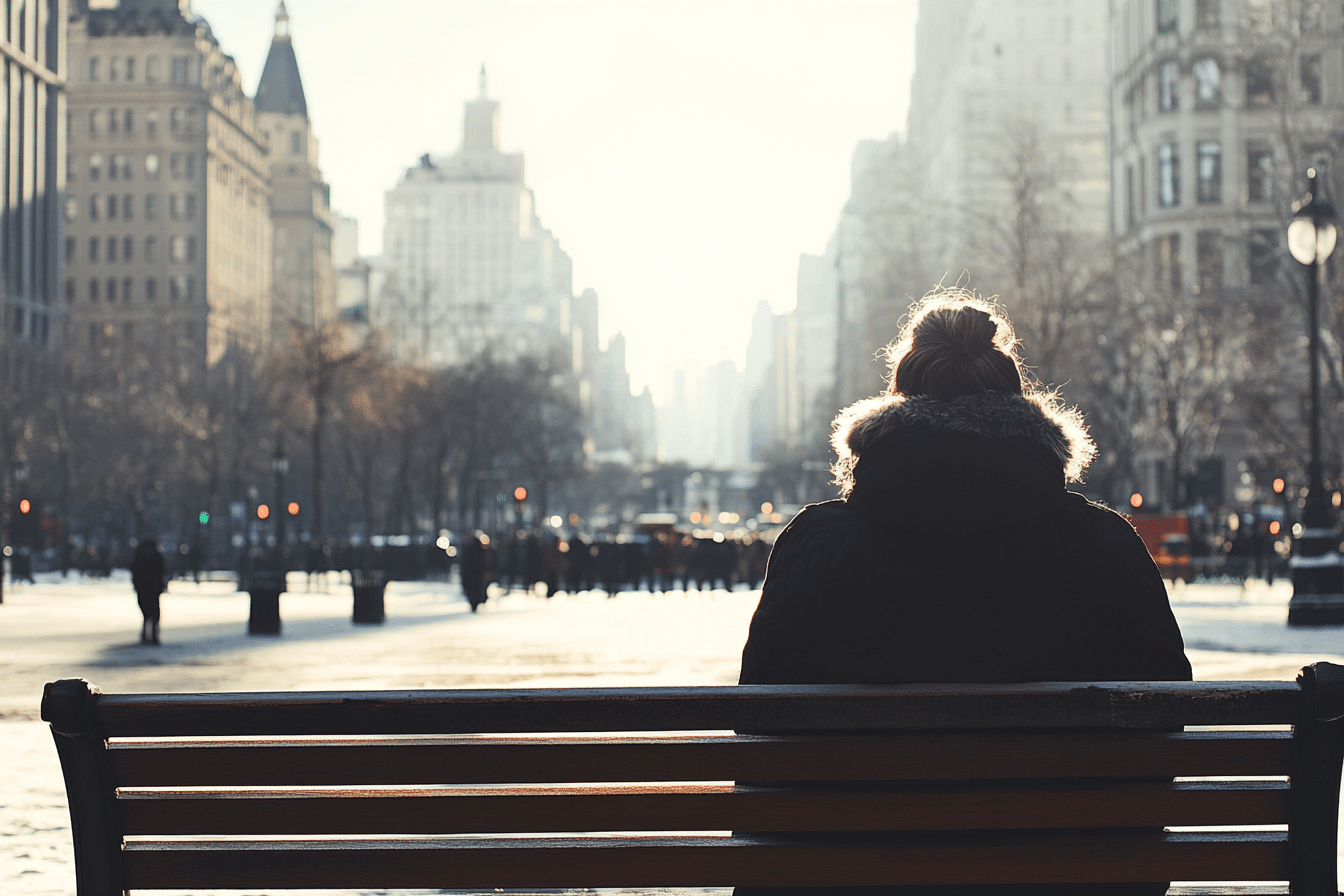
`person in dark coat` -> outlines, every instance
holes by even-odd
[[[466,538],[463,547],[461,565],[461,582],[463,591],[473,613],[477,612],[479,605],[485,602],[487,598],[488,569],[487,554],[488,537],[480,533],[473,533]]]
[[[889,351],[892,375],[886,394],[858,402],[837,416],[832,439],[840,498],[804,508],[780,534],[770,554],[762,592],[743,651],[741,684],[1191,680],[1191,670],[1160,572],[1128,520],[1065,487],[1078,479],[1096,452],[1079,413],[1025,381],[1010,324],[997,308],[961,290],[946,290],[925,299]],[[1126,893],[1164,893],[1166,884],[1142,884]],[[1035,892],[1076,892],[1072,889],[1031,888]],[[1012,888],[988,888],[985,892],[1019,892]],[[738,888],[738,894],[774,891]]]
[[[159,645],[160,598],[165,582],[165,561],[156,543],[149,539],[142,539],[137,545],[130,568],[132,582],[143,617],[141,643]]]

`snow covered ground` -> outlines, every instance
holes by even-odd
[[[277,637],[247,636],[248,598],[225,583],[174,583],[163,599],[162,647],[139,645],[139,612],[125,572],[101,580],[40,576],[37,585],[7,586],[0,610],[0,749],[5,760],[0,782],[0,892],[9,896],[71,896],[74,890],[69,823],[61,775],[49,731],[37,718],[42,684],[59,678],[84,677],[108,691],[217,691],[511,686],[516,687],[732,684],[757,593],[738,591],[558,595],[550,599],[518,592],[496,595],[474,615],[453,583],[394,583],[387,588],[387,623],[377,627],[351,624],[352,592],[334,576],[309,588],[304,575],[294,575],[281,602],[283,633]],[[1304,664],[1322,659],[1344,663],[1344,628],[1290,629],[1285,624],[1290,583],[1177,586],[1171,596],[1198,679],[1292,679]]]

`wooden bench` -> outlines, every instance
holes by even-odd
[[[54,731],[70,801],[79,896],[168,888],[512,888],[780,886],[1168,881],[1291,881],[1294,896],[1334,896],[1341,759],[1344,755],[1344,667],[1321,663],[1305,668],[1298,682],[1052,683],[993,685],[797,686],[209,694],[102,694],[80,679],[46,685],[41,712]],[[1231,824],[1246,830],[1187,830]]]

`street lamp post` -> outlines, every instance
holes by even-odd
[[[1341,562],[1336,515],[1325,489],[1322,466],[1320,360],[1319,285],[1323,265],[1333,252],[1337,236],[1337,215],[1324,180],[1313,167],[1307,170],[1309,186],[1307,194],[1294,205],[1294,217],[1287,230],[1289,249],[1294,258],[1307,268],[1310,396],[1310,457],[1308,465],[1308,489],[1301,519],[1302,530],[1297,553],[1292,562],[1293,594],[1289,604],[1288,624],[1293,625],[1330,625],[1344,623],[1344,566]]]
[[[288,470],[288,459],[283,450],[283,431],[277,431],[275,449],[272,460],[272,471],[275,475],[276,487],[276,499],[274,516],[276,521],[276,552],[277,566],[281,571],[285,571],[285,521],[287,515],[284,492],[285,480]]]

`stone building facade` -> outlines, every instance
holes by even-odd
[[[64,288],[68,311],[67,346],[80,357],[116,359],[131,353],[198,367],[218,359],[233,345],[260,351],[269,339],[271,314],[271,229],[266,142],[251,99],[244,93],[240,74],[205,22],[179,0],[123,0],[115,7],[89,9],[86,0],[77,0],[69,26],[70,78]]]
[[[1171,343],[1198,347],[1186,366],[1217,378],[1219,393],[1203,399],[1203,412],[1188,411],[1191,443],[1186,454],[1150,450],[1141,459],[1136,489],[1168,504],[1224,505],[1277,500],[1268,490],[1273,479],[1288,476],[1300,455],[1305,368],[1304,273],[1287,253],[1285,232],[1293,200],[1306,189],[1305,169],[1314,165],[1326,175],[1344,137],[1344,8],[1312,0],[1111,0],[1111,227],[1116,236],[1128,300],[1161,324]],[[1185,402],[1198,399],[1200,383],[1193,375],[1183,386]]]
[[[28,351],[45,353],[60,348],[64,310],[60,283],[63,203],[66,173],[63,146],[65,138],[66,23],[67,11],[65,0],[3,0],[4,30],[0,37],[0,57],[6,88],[0,100],[4,123],[0,215],[0,299],[3,309],[0,334],[11,383],[21,376]]]
[[[318,162],[318,141],[314,135],[290,31],[290,21],[283,1],[277,13],[275,33],[254,100],[259,127],[270,150],[269,167],[274,248],[271,332],[273,343],[283,342],[293,324],[311,329],[335,317],[336,303],[332,253],[333,225],[329,186],[323,181]]]
[[[374,303],[373,324],[386,328],[394,356],[433,368],[462,363],[488,350],[500,361],[524,356],[554,358],[565,371],[590,369],[597,346],[596,298],[580,302],[573,293],[571,260],[554,235],[540,223],[532,190],[525,184],[523,154],[500,151],[500,104],[487,96],[484,69],[478,98],[465,104],[462,148],[451,156],[425,156],[386,194],[382,268],[384,279]]]

